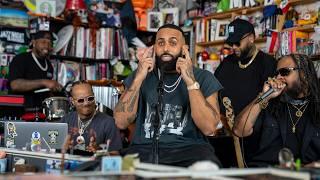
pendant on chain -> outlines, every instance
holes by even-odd
[[[292,132],[295,133],[296,129],[294,125],[292,128]]]
[[[303,112],[299,110],[297,111],[296,111],[295,115],[300,118],[301,116],[302,118]]]

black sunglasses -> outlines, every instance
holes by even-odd
[[[281,68],[276,71],[276,76],[280,75],[279,74],[284,77],[284,76],[288,76],[291,72],[291,71],[298,70],[301,68],[293,67],[284,67],[286,68]]]
[[[241,38],[238,42],[233,42],[235,43],[229,42],[227,44],[232,47],[234,46],[232,45],[236,45],[238,48],[240,45],[241,40],[242,40],[249,36],[250,35],[252,34],[250,33],[249,33],[247,34]]]
[[[88,96],[88,97],[76,99],[74,99],[77,103],[82,104],[86,101],[89,103],[90,103],[94,102],[95,98],[94,96]]]

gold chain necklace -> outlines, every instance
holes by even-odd
[[[244,69],[248,67],[253,61],[258,53],[259,52],[257,48],[256,47],[254,55],[252,57],[248,63],[246,64],[241,64],[241,62],[239,59],[238,64],[241,69]]]
[[[295,114],[297,117],[301,117],[303,114],[304,113],[300,110],[303,109],[306,105],[307,107],[308,102],[307,102],[300,107],[300,108],[293,104],[290,104],[297,110]]]
[[[308,103],[306,103],[306,105],[302,112],[300,117],[298,117],[297,121],[294,123],[292,118],[290,109],[288,103],[287,106],[289,112],[289,116],[292,124],[292,131],[294,134],[296,130],[296,126],[301,118],[306,109],[308,105]]]

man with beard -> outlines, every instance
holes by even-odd
[[[273,76],[276,68],[276,62],[274,58],[259,50],[254,43],[255,39],[255,31],[253,25],[248,21],[241,19],[236,19],[228,25],[228,37],[225,42],[232,48],[234,53],[226,57],[216,70],[215,75],[224,88],[219,92],[220,108],[223,115],[225,112],[225,108],[222,103],[222,98],[227,97],[230,99],[236,115],[257,96],[259,92],[261,92],[263,84],[267,79],[268,77]],[[250,161],[251,154],[255,152],[256,146],[256,140],[254,136],[244,139],[244,144],[243,149],[245,160]]]
[[[72,84],[70,93],[71,95],[71,101],[76,110],[68,114],[61,119],[62,123],[68,123],[69,134],[66,146],[67,149],[72,148],[78,150],[84,154],[84,151],[93,153],[100,149],[99,144],[109,144],[108,150],[113,154],[117,154],[122,147],[120,133],[116,126],[113,118],[103,113],[97,111],[96,108],[95,97],[91,85],[85,81],[77,81]]]
[[[259,139],[257,142],[259,149],[254,153],[250,162],[247,162],[249,166],[262,166],[275,165],[279,163],[278,158],[279,151],[283,148],[287,148],[291,150],[295,159],[299,158],[303,165],[313,163],[320,160],[320,85],[314,69],[313,62],[309,60],[307,56],[303,55],[288,55],[281,58],[278,62],[276,76],[268,79],[264,85],[262,93],[237,116],[235,125],[233,130],[235,134],[241,137],[257,135]],[[266,98],[261,100],[261,94],[267,92],[272,87],[273,93]]]
[[[52,49],[52,33],[45,31],[40,31],[33,35],[32,44],[32,51],[15,56],[15,57],[9,66],[9,93],[14,94],[19,94],[24,95],[25,99],[25,106],[26,110],[31,109],[31,111],[36,108],[39,110],[42,106],[42,101],[49,96],[49,93],[41,93],[35,94],[34,91],[39,89],[48,88],[54,92],[59,91],[63,88],[56,80],[52,80],[53,76],[53,68],[49,60],[49,54]]]
[[[181,28],[172,24],[166,24],[159,28],[155,40],[155,45],[138,54],[139,64],[138,69],[124,81],[126,89],[122,95],[115,109],[114,115],[117,127],[121,129],[127,128],[130,124],[135,122],[136,127],[131,145],[125,153],[127,154],[138,153],[141,161],[180,166],[188,166],[197,161],[204,160],[208,160],[220,164],[215,155],[213,147],[207,141],[206,136],[214,134],[217,125],[220,119],[219,107],[217,97],[217,92],[221,89],[221,85],[209,71],[202,70],[194,67],[191,59],[188,50]],[[157,88],[159,84],[160,79],[163,79],[163,91],[159,130],[159,153],[154,152],[153,140],[155,132],[154,124],[156,120],[156,113],[158,98]],[[156,160],[158,156],[158,163]]]

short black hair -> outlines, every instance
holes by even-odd
[[[179,26],[172,24],[164,24],[163,26],[159,27],[157,33],[153,36],[152,41],[154,44],[156,40],[156,34],[162,29],[166,28],[173,29],[177,30],[181,32],[183,38],[185,39],[184,32]]]
[[[161,29],[166,28],[174,29],[180,31],[184,37],[184,32],[183,31],[179,26],[172,24],[164,24],[163,26],[159,27],[158,31],[157,31],[158,33]]]
[[[78,80],[80,81],[76,81],[72,83],[70,90],[70,92],[69,92],[72,97],[74,96],[72,94],[74,86],[80,85],[83,84],[87,84],[91,87],[91,91],[93,92],[92,85],[86,80]]]

